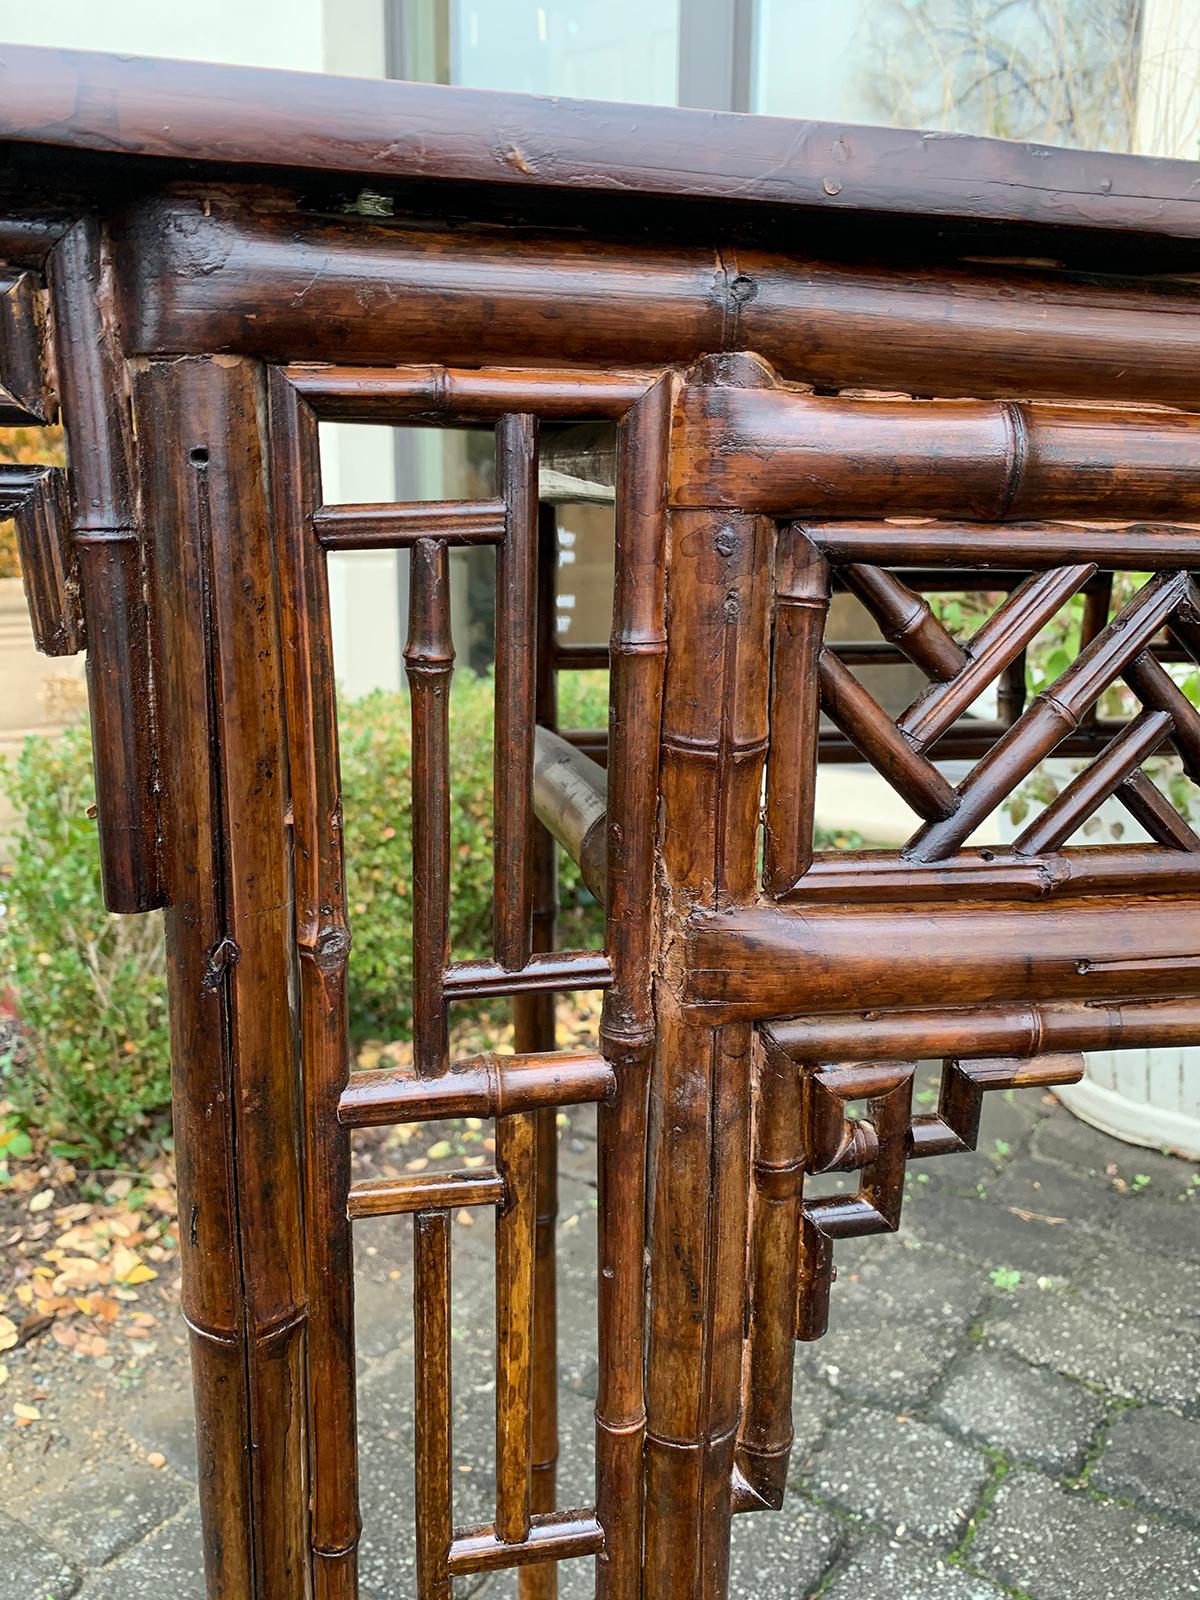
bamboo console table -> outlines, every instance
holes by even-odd
[[[166,913],[185,1310],[191,1337],[209,1596],[232,1600],[354,1600],[359,1530],[351,1240],[358,1217],[412,1214],[415,1245],[417,1568],[422,1600],[445,1600],[455,1577],[519,1566],[524,1600],[553,1595],[557,1562],[590,1556],[606,1600],[721,1600],[733,1515],[781,1505],[791,1438],[792,1346],[824,1332],[837,1240],[898,1227],[906,1163],[973,1147],[987,1091],[1070,1082],[1089,1048],[1200,1043],[1200,839],[1142,768],[1164,749],[1200,778],[1200,720],[1168,666],[1200,655],[1199,166],[968,139],[0,47],[0,425],[63,417],[70,467],[0,467],[0,512],[16,516],[32,617],[43,650],[87,653],[104,885],[111,910]],[[410,551],[415,1071],[349,1073],[341,801],[325,553],[365,547]],[[494,953],[456,960],[449,941],[449,549],[491,544],[496,564]],[[564,1508],[555,1497],[554,1209],[557,1108],[599,1103],[599,1375],[593,1502]],[[493,1522],[463,1529],[452,1518],[450,1217],[462,1205],[495,1212],[496,1496]],[[497,492],[479,502],[340,505],[323,500],[316,428],[323,419],[493,428]],[[616,577],[610,645],[559,647],[553,630],[557,535],[539,481],[584,422],[615,426]],[[464,1114],[497,1119],[494,1168],[350,1184],[353,1129]],[[814,852],[814,775],[822,760],[870,762],[922,820],[898,851]],[[1082,758],[1082,770],[1007,849],[972,846],[974,830],[1051,752]],[[555,949],[554,840],[576,855],[607,912],[603,950]],[[518,1053],[449,1059],[448,1005],[511,995]],[[559,671],[609,666],[610,726],[563,738],[554,725]],[[1082,595],[1079,650],[1055,681],[1026,703],[1025,647]],[[555,1050],[553,994],[605,988],[602,1026],[590,1052]],[[927,597],[972,588],[1007,596],[971,638],[952,636]],[[862,685],[857,666],[911,662],[929,684],[896,716]],[[1148,844],[1068,843],[1112,796],[1141,824]],[[858,644],[825,638],[830,595],[857,594],[879,629]],[[913,1115],[913,1070],[929,1056],[944,1060],[939,1109]],[[806,1175],[857,1173],[854,1192],[806,1198]],[[1120,682],[1139,709],[1117,719],[1099,703]],[[1113,574],[1141,576],[1114,608]],[[969,710],[995,684],[995,713]]]

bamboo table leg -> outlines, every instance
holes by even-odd
[[[260,434],[262,369],[248,361],[193,359],[149,365],[137,379],[136,402],[149,525],[156,529],[164,773],[168,795],[164,857],[170,886],[167,932],[184,1305],[191,1335],[209,1595],[238,1600],[298,1600],[308,1589],[304,1344],[306,1318],[295,1039],[289,1001],[295,978],[278,624]]]

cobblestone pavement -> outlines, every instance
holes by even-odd
[[[1120,1145],[1085,1127],[1045,1097],[991,1097],[979,1153],[914,1166],[900,1236],[840,1245],[830,1334],[817,1345],[798,1347],[794,1458],[786,1509],[736,1519],[734,1594],[764,1600],[1172,1600],[1200,1592],[1200,1175],[1184,1162]],[[36,1388],[44,1422],[20,1431],[0,1421],[0,1600],[199,1600],[202,1590],[186,1352],[178,1335],[143,1366],[104,1373],[44,1340],[14,1354],[1,1408]],[[360,1420],[363,1468],[363,1600],[394,1600],[412,1593],[411,1336],[407,1226],[384,1219],[359,1225]],[[561,1505],[588,1504],[594,1388],[594,1146],[587,1122],[564,1134],[560,1222],[562,1431]],[[458,1520],[485,1520],[491,1492],[492,1291],[489,1229],[479,1224],[455,1229],[454,1337]],[[561,1568],[564,1600],[591,1594],[590,1562]],[[511,1576],[482,1580],[473,1592],[495,1597],[516,1592]]]

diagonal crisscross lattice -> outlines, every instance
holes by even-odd
[[[1017,853],[1042,854],[1058,849],[1114,794],[1158,844],[1178,849],[1200,850],[1200,840],[1142,771],[1143,762],[1170,740],[1193,780],[1200,776],[1200,716],[1151,652],[1152,640],[1168,625],[1187,648],[1194,647],[1200,598],[1187,571],[1162,572],[1151,577],[1108,624],[1098,629],[1072,662],[1001,735],[956,788],[935,765],[928,752],[986,688],[1016,663],[1035,636],[1098,572],[1095,563],[1083,562],[1038,571],[1021,582],[969,640],[960,644],[935,616],[928,600],[887,568],[853,561],[838,571],[874,617],[883,636],[929,676],[929,685],[894,719],[826,643],[816,660],[821,710],[924,821],[903,852],[913,862],[939,862],[955,854],[975,829],[1055,748],[1080,728],[1107,689],[1122,678],[1143,706],[1014,843]]]

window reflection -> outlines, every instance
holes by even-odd
[[[452,78],[455,83],[479,87],[650,104],[675,104],[680,0],[528,0],[452,0]]]
[[[1194,0],[841,0],[833,7],[820,0],[759,0],[756,31],[754,109],[775,114],[981,134],[1071,146],[1196,157],[1200,135],[1200,99],[1196,69],[1200,54],[1200,27]]]

